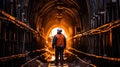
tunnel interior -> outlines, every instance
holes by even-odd
[[[65,36],[67,40],[67,46],[64,52],[64,59],[66,64],[70,67],[80,66],[81,67],[113,67],[116,65],[120,66],[120,35],[120,5],[120,1],[118,0],[0,0],[0,46],[1,44],[0,51],[0,66],[5,67],[30,67],[29,65],[33,65],[32,66],[33,67],[37,66],[33,66],[35,64],[35,65],[39,64],[37,67],[41,64],[44,67],[49,67],[49,64],[55,61],[55,51],[52,47],[52,41],[54,36],[57,32],[57,28],[61,28],[63,30],[62,32]],[[43,65],[48,65],[46,66]]]
[[[83,7],[84,6],[79,6],[77,2],[70,0],[72,1],[66,0],[68,1],[58,0],[54,1],[55,0],[51,1],[30,1],[30,5],[29,3],[30,6],[31,4],[29,12],[32,8],[31,14],[32,13],[30,16],[31,21],[33,21],[33,25],[34,23],[37,30],[38,31],[41,33],[42,33],[42,35],[45,39],[46,41],[44,42],[47,42],[45,46],[46,46],[50,49],[52,48],[52,44],[51,46],[53,36],[51,37],[49,36],[51,32],[54,28],[62,28],[65,32],[67,36],[67,48],[72,47],[72,45],[73,43],[71,38],[76,34],[77,30],[73,28],[75,28],[77,26],[79,29],[81,25],[80,21],[81,23],[81,19],[80,16],[82,13],[82,8],[86,8],[87,10],[87,7],[85,6]],[[88,11],[83,11],[85,14],[82,15],[88,15],[87,12]],[[41,42],[39,42],[40,39],[38,39],[38,45],[41,45]],[[84,3],[86,5],[86,4],[85,0],[84,2],[81,3]],[[56,31],[53,32],[56,33]],[[78,32],[80,32],[79,30]],[[40,4],[42,5],[39,5]],[[37,8],[34,8],[35,7]],[[34,17],[31,17],[32,16]]]
[[[78,29],[76,28],[80,29],[79,28],[81,29],[81,15],[87,16],[88,15],[86,2],[84,1],[81,3],[85,5],[81,5],[81,6],[76,2],[78,1],[66,0],[68,1],[60,0],[55,0],[50,1],[30,1],[30,4],[28,5],[31,5],[29,9],[31,10],[32,9],[30,17],[31,21],[33,21],[33,25],[34,23],[37,30],[38,31],[43,34],[42,35],[44,38],[45,36],[46,41],[49,37],[50,33],[52,30],[53,29],[57,27],[62,28],[65,32],[67,36],[67,38],[68,40],[73,37],[76,33],[77,32],[81,32],[81,30],[76,30]],[[72,43],[72,41],[68,41],[69,43],[67,44],[71,45]],[[85,22],[83,23],[87,24],[89,23]],[[83,12],[82,8],[84,8],[84,10]],[[87,17],[84,18],[87,19]],[[85,20],[88,21],[90,20]],[[40,4],[42,5],[39,5]],[[35,7],[37,8],[34,8]],[[83,13],[84,11],[84,14]]]

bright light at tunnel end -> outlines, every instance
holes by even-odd
[[[53,29],[52,30],[49,36],[53,36],[57,34],[57,31],[58,27]],[[65,33],[64,29],[60,28],[62,29],[62,34],[66,35],[64,36],[67,37],[66,33]]]

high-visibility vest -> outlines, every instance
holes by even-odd
[[[64,38],[65,38],[63,34],[56,34],[57,39],[56,46],[64,46]]]

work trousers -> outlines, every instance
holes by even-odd
[[[60,63],[63,64],[64,59],[63,58],[64,48],[62,47],[56,47],[55,54],[55,61],[57,65],[59,61],[59,54],[60,56]]]

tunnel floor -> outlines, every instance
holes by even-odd
[[[21,67],[90,67],[89,63],[86,63],[89,61],[83,60],[80,58],[75,54],[74,54],[68,50],[65,50],[66,53],[67,51],[67,55],[65,56],[64,54],[64,63],[62,66],[60,63],[56,66],[55,63],[55,61],[46,62],[44,59],[44,56],[37,56],[32,59],[31,60],[26,62],[26,63],[21,66]],[[93,67],[95,66],[90,66]],[[44,54],[44,53],[43,52],[43,54]],[[66,60],[66,58],[67,58],[67,59]]]
[[[82,62],[78,62],[74,61],[70,63],[64,63],[62,66],[60,63],[56,66],[55,63],[42,63],[38,60],[35,60],[31,62],[24,66],[20,66],[22,67],[91,67],[89,65]]]

